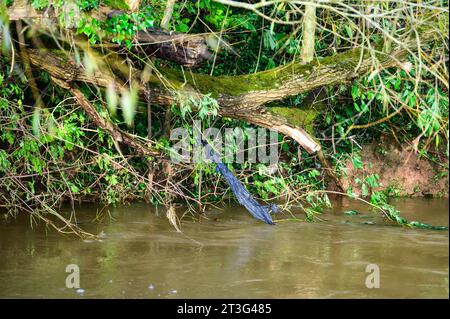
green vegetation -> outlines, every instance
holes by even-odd
[[[52,31],[28,27],[8,20],[6,7],[14,7],[13,1],[7,0],[0,16],[0,34],[3,52],[0,56],[0,205],[13,215],[26,210],[33,219],[39,218],[63,231],[83,233],[57,213],[60,205],[94,201],[109,206],[142,199],[155,205],[169,205],[174,201],[186,202],[194,214],[208,205],[233,199],[227,185],[217,176],[211,163],[171,165],[168,160],[172,143],[169,138],[170,128],[183,127],[193,133],[193,120],[199,120],[203,129],[210,127],[255,128],[238,112],[221,114],[227,100],[249,94],[279,94],[264,106],[270,115],[295,128],[303,128],[321,145],[325,160],[302,149],[300,144],[288,136],[279,135],[280,162],[274,167],[265,164],[231,163],[227,165],[256,197],[264,200],[280,202],[285,211],[303,210],[308,221],[313,221],[331,205],[326,190],[337,179],[345,182],[348,166],[364,176],[353,181],[361,190],[359,194],[350,187],[333,192],[366,201],[390,221],[406,227],[438,229],[442,228],[404,219],[388,199],[402,195],[402,186],[394,181],[388,185],[379,185],[380,175],[365,173],[360,149],[389,135],[400,148],[411,148],[414,155],[442,169],[432,177],[438,180],[448,177],[449,138],[448,133],[448,26],[448,1],[433,2],[433,6],[404,3],[372,3],[384,16],[371,15],[353,2],[343,1],[349,7],[320,4],[317,8],[317,23],[314,43],[304,43],[302,32],[303,5],[296,7],[283,2],[276,6],[265,6],[253,11],[211,0],[176,1],[168,30],[205,36],[205,42],[215,38],[219,48],[194,71],[180,65],[178,61],[151,56],[152,51],[139,43],[138,32],[157,28],[164,16],[166,1],[141,1],[138,10],[130,10],[128,1],[73,1],[80,15],[63,10],[69,1],[33,0],[28,2],[39,13],[52,6],[56,16]],[[70,57],[85,75],[65,86],[27,57],[33,52],[27,50],[44,48],[65,58]],[[311,92],[287,93],[273,84],[288,82],[302,75],[302,81],[325,76],[338,76],[343,69],[355,73],[351,78],[315,87]],[[418,39],[401,61],[389,62],[390,52],[406,47],[413,35]],[[314,62],[304,63],[299,58],[305,45],[312,45],[315,53]],[[73,89],[79,90],[98,115],[97,120],[73,94]],[[113,74],[115,82],[105,87],[88,78],[101,78],[100,74]],[[420,39],[420,31],[432,27],[435,39]],[[157,150],[158,154],[141,154],[136,149],[136,144]],[[126,132],[131,142],[120,140],[112,132]],[[147,83],[159,89],[143,94],[142,87]],[[390,148],[381,146],[377,150],[379,156],[387,156]],[[235,98],[233,106],[248,108],[248,112],[261,112],[238,104]],[[18,45],[22,30],[26,46]],[[155,100],[146,101],[147,94],[151,97],[159,94]],[[359,75],[358,68],[367,68],[367,72]],[[334,61],[336,54],[343,54],[339,62]],[[313,74],[321,66],[324,74]],[[110,130],[98,124],[105,121]],[[364,57],[370,64],[361,66]]]

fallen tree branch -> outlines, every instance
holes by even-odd
[[[273,113],[266,108],[255,98],[254,105],[250,105],[240,104],[239,101],[244,97],[238,96],[233,98],[223,96],[218,98],[220,106],[219,115],[226,117],[244,120],[250,123],[275,130],[292,138],[295,140],[310,153],[314,153],[320,149],[320,145],[301,128],[290,125],[287,119]],[[88,75],[82,67],[62,53],[33,49],[29,49],[28,52],[31,64],[38,69],[48,72],[54,80],[60,80],[60,86],[70,87],[77,83],[85,83],[105,88],[111,83],[117,82],[114,75],[110,71],[105,69],[96,71],[95,75]],[[181,98],[188,96],[200,97],[202,93],[208,94],[207,90],[200,91],[194,87],[183,83],[178,79],[173,78],[174,74],[172,71],[170,75],[163,76],[164,80],[160,77],[155,76],[150,79],[151,89],[150,95],[153,102],[163,105],[171,105],[176,102]],[[143,97],[145,94],[145,87],[141,85],[138,89]]]
[[[158,76],[151,77],[148,84],[151,89],[152,102],[162,105],[170,105],[190,96],[199,97],[203,94],[209,94],[218,101],[220,106],[219,111],[220,116],[243,120],[256,125],[273,129],[294,139],[310,154],[320,151],[320,145],[301,128],[290,124],[289,119],[279,114],[273,114],[269,108],[263,107],[266,103],[313,90],[320,87],[348,82],[373,70],[375,60],[377,70],[399,65],[408,55],[411,50],[417,49],[417,39],[412,39],[388,54],[370,51],[359,48],[351,50],[305,64],[295,61],[273,69],[248,75],[230,76],[212,76],[190,72],[185,73],[171,69],[163,68],[157,70]],[[48,73],[54,78],[63,81],[69,87],[78,82],[82,82],[105,88],[117,77],[109,70],[103,69],[99,70],[93,75],[88,75],[82,65],[77,65],[72,58],[59,51],[28,49],[28,55],[33,66]],[[421,35],[421,46],[433,40],[436,32],[431,28],[423,31]],[[140,85],[139,90],[144,97],[145,85]],[[107,56],[104,64],[109,64]],[[137,69],[132,73],[140,73]]]
[[[133,41],[134,45],[133,48],[135,52],[143,51],[148,55],[171,61],[186,67],[197,67],[213,56],[208,48],[204,35],[191,34],[187,34],[176,32],[171,32],[156,28],[151,28],[146,30],[140,31],[135,35]],[[58,16],[61,10],[63,14],[74,13],[70,11],[73,7],[54,8],[53,5],[42,11],[37,11],[29,4],[25,1],[17,0],[6,10],[10,21],[26,20],[36,30],[42,32],[46,30],[55,30],[59,27],[66,30],[71,27],[67,25],[59,26]],[[112,16],[125,13],[103,5],[89,14],[94,18],[100,21],[108,19]],[[108,41],[107,37],[102,37]]]

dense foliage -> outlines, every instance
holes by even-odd
[[[46,219],[45,213],[51,213],[59,218],[58,209],[65,202],[99,201],[108,206],[135,200],[145,200],[155,204],[166,204],[176,198],[185,200],[193,209],[233,198],[224,182],[215,174],[213,165],[202,163],[169,167],[166,157],[157,158],[138,156],[131,148],[117,143],[112,136],[97,126],[67,91],[56,85],[45,72],[28,72],[30,67],[11,57],[20,54],[20,45],[4,43],[0,58],[0,202],[10,213],[28,210],[34,216]],[[270,103],[269,108],[290,108],[300,117],[304,127],[321,142],[327,158],[340,178],[345,178],[346,165],[350,159],[355,169],[364,169],[359,149],[384,135],[392,136],[399,145],[412,144],[420,155],[431,161],[439,161],[437,153],[448,159],[448,29],[443,25],[436,25],[443,38],[425,45],[419,55],[411,54],[399,67],[377,68],[355,81],[318,89]],[[230,6],[210,0],[176,1],[169,29],[184,33],[213,34],[223,43],[213,57],[195,71],[213,76],[249,74],[274,68],[299,58],[302,47],[301,10],[297,11],[285,1],[274,7],[263,7],[261,12]],[[139,31],[157,27],[164,15],[165,1],[142,1],[139,10],[130,12],[125,1],[73,1],[76,16],[61,9],[67,1],[31,0],[31,4],[38,12],[52,7],[56,10],[61,29],[71,34],[64,37],[47,32],[39,35],[39,41],[45,46],[70,51],[92,74],[100,65],[90,50],[107,50],[109,44],[120,48],[119,53],[130,64],[144,68],[149,65],[186,70],[174,63],[136,53],[135,36]],[[248,122],[219,117],[217,111],[220,107],[214,98],[207,96],[167,108],[155,104],[150,106],[131,89],[121,101],[115,92],[84,84],[79,88],[100,114],[122,128],[143,139],[149,136],[154,146],[164,154],[171,144],[167,133],[171,127],[184,127],[192,132],[192,121],[200,119],[202,127],[249,127]],[[301,207],[309,221],[331,204],[326,191],[330,180],[319,158],[300,149],[295,141],[280,135],[281,160],[274,169],[265,164],[228,164],[255,196],[265,200],[277,200],[283,204],[285,211]],[[430,1],[421,6],[405,3],[372,1],[373,5],[386,15],[361,16],[330,9],[326,6],[317,8],[317,27],[314,46],[315,56],[318,60],[355,47],[377,47],[383,50],[395,44],[396,33],[405,28],[413,15],[431,16],[448,15],[447,1]],[[361,185],[362,193],[357,195],[351,188],[344,190],[348,196],[364,198],[389,219],[400,224],[427,227],[423,224],[406,221],[393,206],[388,204],[388,196],[397,195],[392,189],[377,190],[379,176],[373,174],[356,181]],[[34,35],[19,29],[2,14],[0,18],[0,29],[13,40],[23,31],[30,46]],[[108,6],[118,11],[106,18],[95,14],[101,6]],[[282,24],[287,18],[301,21],[296,24]],[[7,1],[3,5],[4,12],[13,2]],[[152,123],[148,123],[148,108],[152,113]],[[29,78],[30,74],[34,77],[36,88]],[[262,17],[261,13],[270,16],[272,20]],[[65,41],[68,37],[74,39],[72,43]],[[448,163],[439,163],[447,169]]]

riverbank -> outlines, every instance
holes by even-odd
[[[449,176],[448,172],[449,160],[446,156],[443,149],[436,150],[432,150],[427,154],[421,154],[412,146],[403,147],[391,137],[382,136],[379,140],[374,141],[370,144],[363,146],[360,154],[362,162],[362,169],[356,169],[351,158],[346,161],[344,165],[345,169],[340,180],[345,189],[351,188],[353,192],[359,195],[363,193],[362,184],[358,181],[363,180],[368,176],[373,175],[379,176],[377,182],[379,186],[373,188],[373,191],[382,191],[392,197],[420,197],[449,198]],[[332,182],[327,189],[335,189],[335,186]]]

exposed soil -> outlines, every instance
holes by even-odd
[[[350,158],[346,163],[346,168],[347,174],[341,178],[342,183],[345,189],[351,186],[355,193],[361,194],[361,184],[356,182],[357,178],[364,180],[369,174],[378,174],[380,187],[373,190],[388,190],[391,196],[397,196],[420,197],[424,196],[435,197],[443,197],[448,198],[449,192],[449,178],[448,169],[449,161],[444,154],[437,155],[438,160],[434,162],[422,156],[422,157],[410,147],[403,148],[389,138],[383,137],[380,140],[369,145],[364,146],[361,152],[362,161],[364,165],[363,169],[355,169]]]

